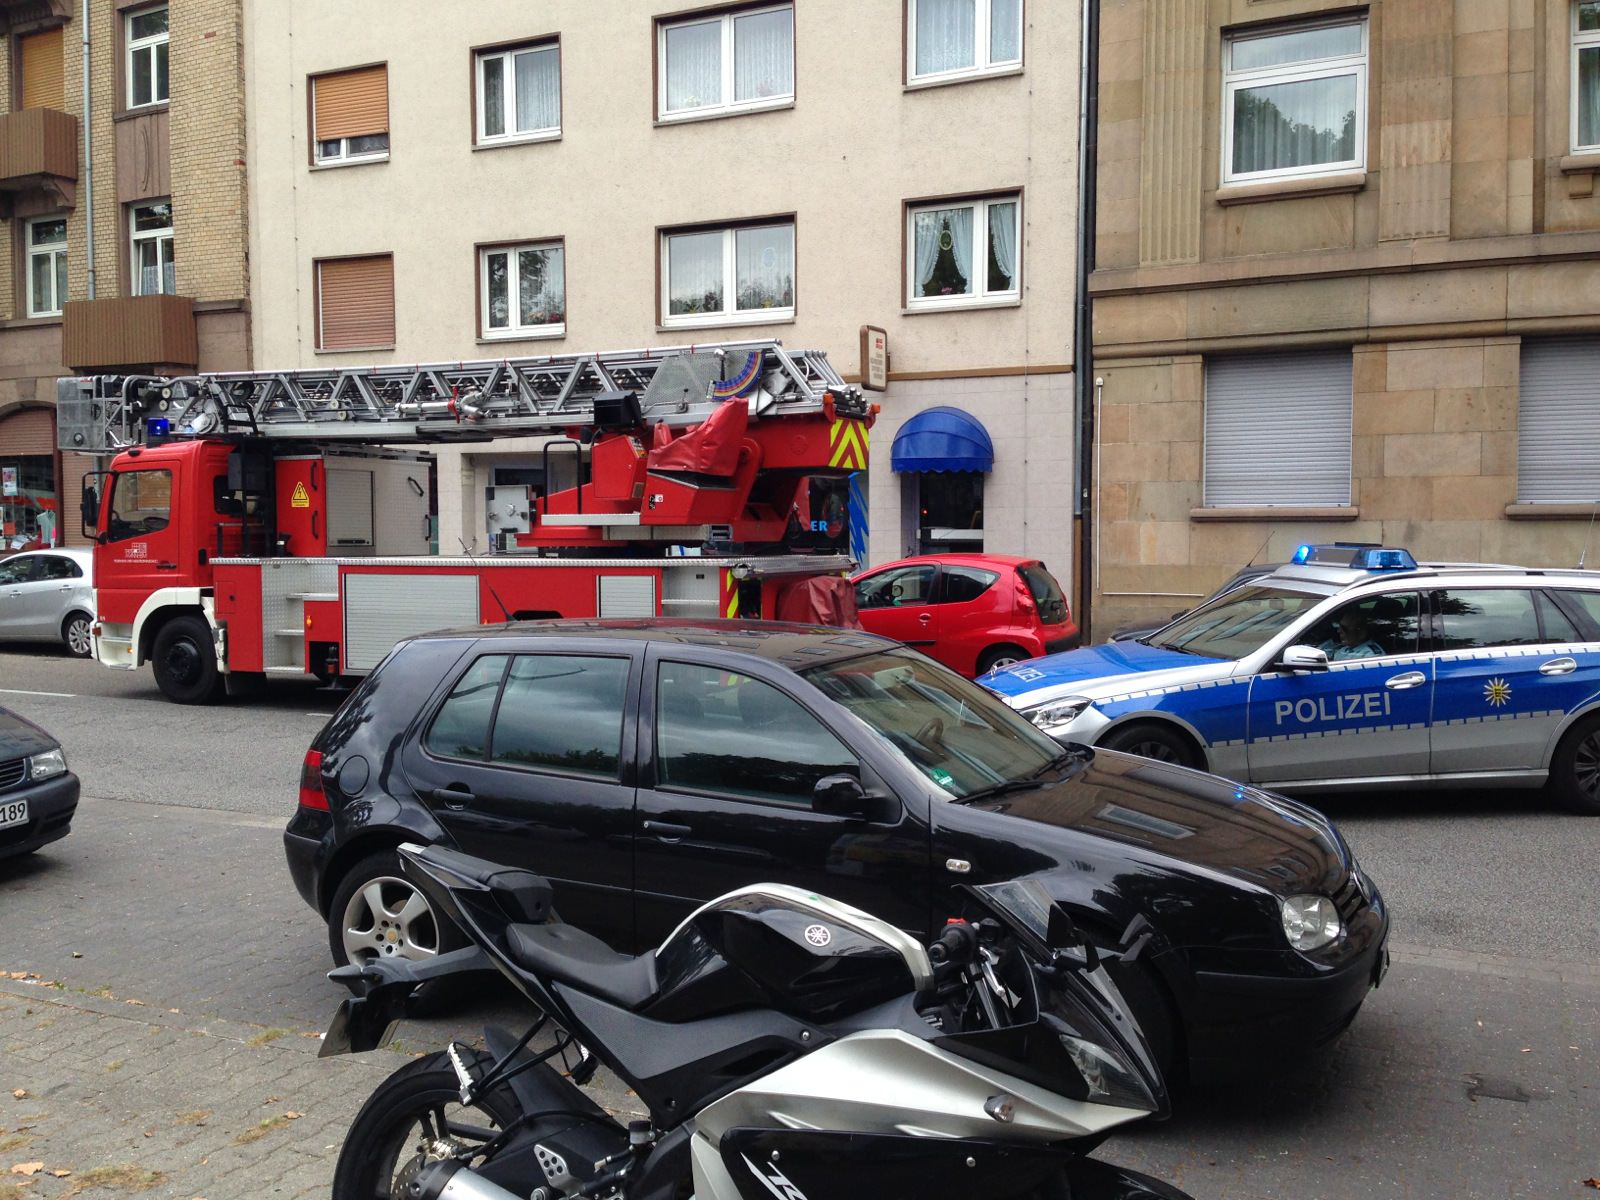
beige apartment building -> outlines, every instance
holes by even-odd
[[[1069,578],[1073,464],[1072,344],[1079,47],[1075,8],[1027,0],[805,0],[729,5],[607,0],[529,5],[506,0],[439,6],[256,0],[246,6],[254,346],[261,366],[333,366],[585,353],[647,346],[762,339],[824,350],[847,380],[860,378],[864,326],[886,333],[890,372],[872,442],[870,559],[880,562],[926,546],[1035,554]],[[440,450],[440,549],[483,548],[508,519],[501,490],[543,486],[538,441]],[[951,408],[971,451],[931,471],[891,470],[891,449],[903,424],[931,408]]]
[[[1575,566],[1585,549],[1600,488],[1600,116],[1600,5],[1591,0],[1378,0],[1366,6],[1310,0],[1105,0],[1102,18],[1094,338],[1098,393],[1094,503],[1095,629],[1188,606],[1250,560],[1283,561],[1302,540],[1357,540],[1406,545],[1421,559]]]
[[[247,294],[244,97],[240,68],[241,6],[239,0],[0,0],[0,209],[0,551],[80,542],[79,482],[94,460],[58,450],[54,406],[56,377],[72,372],[240,369],[250,364]]]

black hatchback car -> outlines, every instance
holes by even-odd
[[[335,960],[431,956],[456,942],[400,872],[393,849],[404,840],[439,843],[548,876],[562,917],[628,952],[657,944],[698,905],[734,888],[765,880],[799,885],[839,898],[927,937],[957,910],[956,885],[1038,876],[1113,958],[1113,969],[1156,1047],[1169,1061],[1272,1056],[1330,1039],[1350,1022],[1383,969],[1388,920],[1381,898],[1332,824],[1313,808],[1201,773],[1106,751],[1062,748],[983,689],[896,642],[868,634],[795,625],[660,620],[532,623],[431,635],[400,644],[319,733],[306,759],[298,809],[284,834],[289,866],[299,892],[328,922]]]
[[[79,799],[80,782],[68,768],[59,742],[35,724],[0,707],[0,860],[27,854],[68,834]]]

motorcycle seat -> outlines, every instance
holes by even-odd
[[[651,998],[658,989],[653,952],[636,957],[618,953],[596,937],[563,923],[545,924],[514,924],[506,927],[509,956],[519,966],[627,1008],[637,1008]]]

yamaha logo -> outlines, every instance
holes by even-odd
[[[826,926],[819,924],[814,924],[806,928],[804,935],[808,943],[816,947],[825,947],[831,943],[831,932]]]

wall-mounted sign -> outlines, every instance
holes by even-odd
[[[861,385],[865,390],[886,391],[888,381],[889,357],[886,331],[878,327],[862,326],[860,333],[860,365]]]

